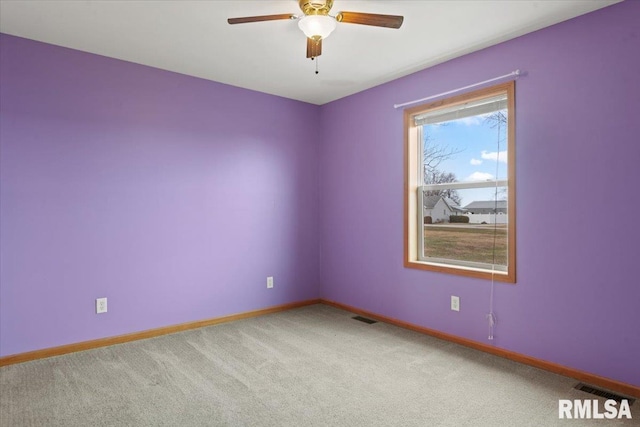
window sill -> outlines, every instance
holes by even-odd
[[[506,272],[498,271],[493,271],[460,266],[453,266],[416,260],[405,260],[404,264],[405,268],[411,268],[442,273],[489,280],[494,279],[495,281],[516,284],[515,271]]]

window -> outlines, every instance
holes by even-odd
[[[405,266],[413,268],[498,280],[515,284],[515,114],[514,81],[405,110]]]

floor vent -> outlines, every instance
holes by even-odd
[[[609,392],[587,385],[580,383],[573,388],[588,393],[601,397],[608,399],[614,400],[619,402],[623,400],[627,400],[630,407],[636,399],[626,397]]]
[[[351,318],[368,324],[372,324],[377,323],[377,321],[360,316],[355,316]]]

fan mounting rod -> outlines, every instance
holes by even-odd
[[[331,8],[332,8],[334,0],[299,0],[299,6],[302,11],[305,15],[328,15]]]

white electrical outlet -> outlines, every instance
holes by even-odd
[[[107,299],[105,296],[104,298],[100,298],[96,299],[96,312],[97,314],[106,313],[107,311]]]
[[[451,310],[456,311],[460,311],[460,298],[457,296],[453,296],[452,294],[451,299]]]
[[[273,288],[274,286],[274,280],[272,276],[268,276],[270,277],[267,277],[267,288]]]

